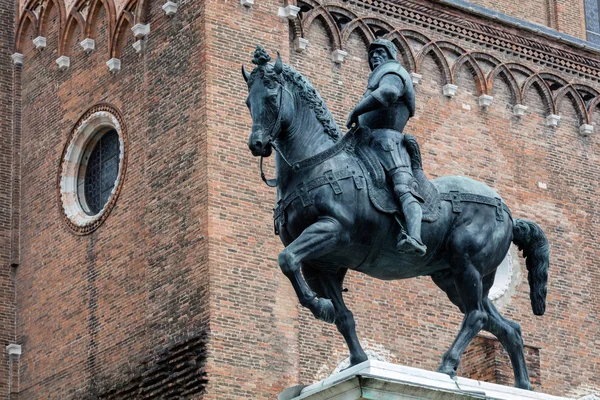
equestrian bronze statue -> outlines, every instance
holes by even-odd
[[[443,356],[439,371],[455,377],[461,354],[482,328],[496,336],[510,355],[517,387],[531,390],[519,324],[502,317],[487,296],[497,269],[514,242],[523,252],[529,273],[530,295],[534,315],[544,314],[549,260],[548,241],[538,225],[525,219],[513,218],[508,207],[493,189],[482,183],[465,177],[451,176],[428,180],[423,171],[418,144],[413,136],[401,133],[405,124],[414,113],[414,94],[409,76],[395,59],[395,49],[390,42],[378,40],[370,48],[369,60],[372,71],[365,96],[351,113],[348,122],[352,129],[343,136],[320,95],[301,74],[282,62],[280,56],[273,64],[269,55],[259,46],[255,52],[253,62],[257,67],[250,73],[241,68],[249,90],[247,101],[253,123],[248,145],[254,157],[268,157],[275,148],[276,179],[264,181],[277,188],[277,202],[274,212],[275,230],[285,246],[278,259],[282,272],[289,278],[302,306],[307,307],[316,318],[336,325],[349,347],[351,366],[368,360],[357,338],[353,316],[344,303],[342,293],[343,281],[348,268],[384,280],[430,276],[434,282],[465,315],[457,337]]]

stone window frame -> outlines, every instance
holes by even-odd
[[[586,31],[586,39],[590,42],[597,44],[600,44],[600,0],[584,0],[584,7]]]
[[[86,235],[92,233],[106,220],[113,208],[119,196],[125,177],[127,161],[127,130],[121,114],[117,108],[110,104],[98,104],[87,110],[72,129],[68,137],[61,156],[57,180],[57,194],[60,212],[68,227],[77,235]],[[84,178],[80,177],[80,165],[83,158],[91,152],[94,140],[110,129],[114,129],[118,133],[120,150],[119,163],[119,170],[114,188],[108,200],[100,212],[94,215],[87,214],[80,203],[78,189],[79,180]]]

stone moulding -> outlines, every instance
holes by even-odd
[[[309,43],[309,40],[301,37],[297,37],[294,41],[294,48],[296,52],[303,52],[307,47]]]
[[[19,66],[23,66],[24,55],[20,53],[15,53],[11,55],[12,61],[13,59],[13,64]]]
[[[442,88],[443,94],[444,96],[452,98],[453,97],[456,95],[456,92],[458,88],[458,86],[453,84],[448,83]]]
[[[278,11],[278,15],[280,18],[289,19],[294,19],[298,17],[298,12],[300,11],[300,7],[298,7],[293,5],[289,5],[285,7],[279,7]]]
[[[162,7],[162,8],[167,16],[172,16],[177,13],[178,9],[178,3],[176,3],[172,1],[167,1]]]
[[[79,120],[69,135],[61,157],[61,165],[59,169],[57,192],[58,205],[64,220],[72,231],[78,235],[86,235],[97,229],[109,215],[116,202],[122,187],[125,175],[127,156],[127,131],[121,115],[116,108],[108,104],[99,104],[88,110]],[[115,185],[109,198],[101,211],[95,215],[87,215],[81,206],[78,196],[79,172],[80,165],[91,140],[98,134],[99,130],[108,128],[115,129],[119,135],[120,151],[119,169]]]
[[[331,57],[334,62],[339,64],[344,62],[345,58],[348,54],[347,52],[343,50],[337,49],[338,50],[334,50],[331,54]]]
[[[481,107],[490,107],[493,101],[493,96],[492,96],[484,94],[478,98],[478,102]]]
[[[83,49],[86,53],[88,53],[92,52],[95,48],[95,40],[90,38],[85,38],[84,40],[80,42],[80,44]]]
[[[296,386],[288,389],[279,396],[278,400],[324,400],[343,399],[348,400],[371,399],[444,399],[460,400],[481,399],[516,400],[567,400],[566,398],[495,384],[459,377],[455,380],[444,374],[373,360],[369,360],[362,363],[310,386]]]
[[[69,68],[70,66],[70,58],[67,56],[63,56],[65,55],[61,56],[56,60],[56,64],[57,64],[60,70],[65,70]]]
[[[410,75],[413,85],[417,85],[421,83],[422,77],[422,75],[414,72],[411,72]]]

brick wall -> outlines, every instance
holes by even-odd
[[[54,398],[59,399],[128,396],[119,391],[127,389],[146,394],[153,384],[163,382],[165,388],[182,376],[181,371],[168,366],[181,359],[196,366],[184,370],[198,382],[202,382],[208,315],[206,180],[205,86],[203,66],[203,5],[196,2],[188,3],[174,19],[166,18],[159,2],[145,4],[152,27],[146,54],[139,56],[132,47],[131,24],[124,24],[125,39],[121,53],[122,71],[110,74],[105,63],[111,56],[108,40],[115,26],[110,13],[102,7],[93,22],[96,50],[88,56],[78,44],[85,37],[82,29],[76,27],[70,44],[71,68],[60,72],[55,63],[58,56],[60,9],[48,9],[48,29],[40,34],[47,36],[48,46],[42,51],[33,50],[31,38],[38,35],[32,24],[25,33],[22,51],[26,56],[22,79],[23,124],[21,263],[18,270],[18,342],[23,345],[20,382],[20,399]],[[60,158],[67,139],[76,122],[92,105],[105,102],[114,105],[123,116],[128,134],[128,162],[123,187],[115,207],[100,229],[87,236],[75,236],[62,220],[57,195],[57,179]],[[147,398],[164,398],[164,393],[157,391]]]
[[[511,16],[542,25],[550,27],[564,33],[580,38],[585,39],[585,15],[583,0],[534,0],[530,1],[508,0],[501,1],[485,0],[469,0],[470,2]]]
[[[17,273],[17,340],[22,346],[19,399],[133,398],[135,392],[152,398],[270,399],[290,385],[311,383],[328,375],[348,354],[335,327],[316,321],[301,307],[276,262],[282,246],[273,234],[272,211],[276,194],[259,180],[258,161],[250,155],[246,145],[252,121],[244,104],[247,91],[239,70],[243,62],[250,70],[253,47],[259,43],[307,76],[326,101],[340,126],[362,94],[368,73],[365,36],[372,35],[367,26],[338,37],[325,18],[316,18],[312,25],[287,22],[277,16],[279,1],[258,1],[249,9],[234,1],[207,0],[203,2],[181,1],[179,12],[171,18],[164,17],[161,0],[144,3],[152,30],[143,56],[134,52],[128,24],[121,54],[123,70],[112,76],[104,63],[112,56],[107,40],[120,17],[102,9],[95,22],[96,51],[87,56],[77,43],[85,37],[77,27],[69,44],[72,67],[61,73],[56,67],[60,9],[49,9],[48,48],[36,52],[30,40],[38,34],[33,25],[22,35],[25,64],[22,74],[21,261]],[[576,397],[599,389],[595,377],[598,293],[591,289],[599,285],[597,234],[598,138],[579,136],[579,126],[598,120],[595,106],[587,119],[581,104],[556,90],[548,96],[534,85],[520,94],[507,79],[486,79],[495,66],[507,62],[518,87],[533,73],[548,72],[538,78],[580,82],[577,90],[598,93],[597,56],[455,11],[439,16],[437,3],[420,2],[431,9],[425,18],[397,14],[388,3],[351,1],[334,2],[337,11],[400,31],[416,57],[430,40],[439,48],[417,60],[403,56],[405,65],[415,64],[424,81],[417,87],[417,114],[406,129],[419,138],[427,172],[431,177],[453,174],[472,176],[498,189],[516,217],[529,217],[544,227],[552,246],[548,312],[543,318],[532,318],[525,279],[515,281],[515,292],[500,312],[522,324],[526,344],[539,348],[540,390]],[[385,283],[352,272],[345,281],[347,303],[355,315],[362,344],[392,362],[434,370],[458,329],[461,315],[427,278]],[[75,236],[61,219],[55,191],[59,160],[71,129],[92,104],[110,102],[122,112],[128,131],[128,162],[124,185],[112,213],[98,230],[87,236]],[[466,32],[478,23],[506,34],[502,38]],[[290,43],[297,31],[310,41],[305,53],[296,53]],[[342,65],[331,62],[331,52],[340,45],[350,54]],[[459,58],[457,51],[472,52],[473,64],[450,69]],[[495,97],[490,109],[481,109],[476,99],[483,91]],[[450,81],[459,87],[456,98],[443,97],[441,87]],[[562,116],[559,128],[546,127],[544,118],[552,112]],[[517,101],[528,106],[526,117],[513,117],[511,108]],[[535,44],[511,45],[510,36],[524,36]],[[267,159],[267,175],[274,175],[272,160]],[[129,10],[138,18],[141,8]],[[517,266],[525,276],[522,259]]]
[[[13,174],[17,166],[14,155],[18,150],[18,139],[13,124],[13,110],[14,100],[13,71],[10,58],[14,32],[14,3],[10,0],[2,0],[0,4],[0,399],[8,399],[10,388],[8,355],[4,346],[15,342],[15,315],[13,269],[13,264],[18,261],[13,258],[13,238],[15,233],[13,208],[14,192],[18,186],[18,181]]]

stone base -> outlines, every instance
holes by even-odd
[[[465,378],[459,378],[455,380],[444,374],[407,367],[374,360],[369,360],[365,362],[310,386],[296,386],[288,389],[279,396],[277,400],[359,400],[363,399],[382,400],[455,400],[478,399],[518,400],[561,400],[566,398],[553,396]]]

